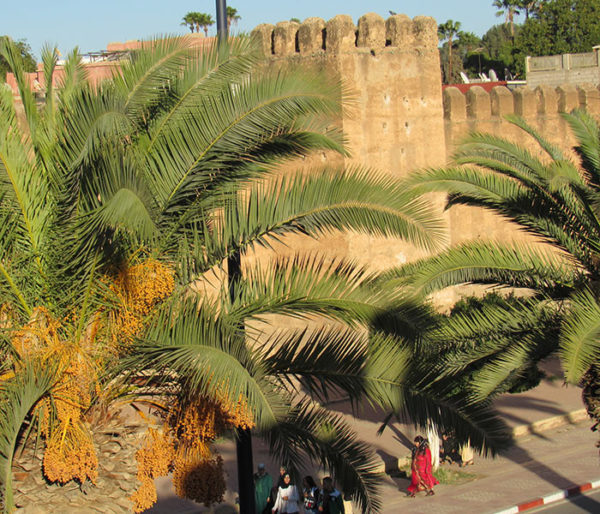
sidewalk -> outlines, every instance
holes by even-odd
[[[526,434],[516,438],[516,445],[495,459],[476,457],[475,464],[464,470],[477,476],[476,480],[458,485],[438,485],[434,497],[406,498],[404,492],[410,481],[386,475],[381,491],[382,514],[409,513],[493,513],[521,503],[600,478],[600,460],[595,445],[599,435],[588,430],[592,423],[581,415],[582,404],[579,388],[563,386],[561,380],[545,381],[532,391],[516,395],[507,395],[500,398],[496,405],[502,416],[516,434]],[[376,434],[382,417],[367,409],[357,418],[353,418],[342,405],[335,408],[346,416],[361,438],[373,445],[382,462],[382,467],[392,468],[399,458],[409,455],[411,442],[415,434],[414,429],[401,425],[391,426],[380,438]],[[204,508],[176,498],[167,478],[158,482],[159,501],[155,507],[147,512],[153,514],[210,512]],[[228,493],[223,504],[215,508],[212,512],[223,514],[236,512],[235,501],[237,482],[235,467],[235,447],[231,442],[220,446],[228,474]],[[267,449],[255,442],[254,463],[265,462],[268,470],[277,473],[279,465],[269,458]],[[564,417],[571,413],[571,421]]]
[[[517,440],[517,445],[496,459],[476,458],[475,464],[466,468],[467,472],[476,474],[478,478],[474,481],[457,485],[440,485],[436,487],[436,495],[432,497],[421,496],[414,499],[404,497],[402,491],[408,486],[409,480],[387,478],[382,491],[384,502],[383,513],[390,514],[399,512],[416,513],[491,513],[501,511],[511,506],[600,478],[600,470],[598,453],[595,447],[597,436],[589,430],[590,422],[584,422],[574,425],[569,425],[538,435],[528,435]]]

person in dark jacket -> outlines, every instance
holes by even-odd
[[[319,513],[328,514],[344,514],[345,511],[344,506],[343,499],[340,492],[335,487],[331,477],[323,477],[321,496],[319,507]]]

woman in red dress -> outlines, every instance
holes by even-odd
[[[439,483],[432,473],[432,461],[431,452],[428,446],[427,440],[421,436],[417,436],[414,441],[414,445],[412,457],[411,470],[411,483],[408,489],[408,495],[413,498],[418,491],[427,490],[427,496],[434,495],[433,486]]]

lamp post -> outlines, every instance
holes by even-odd
[[[228,36],[227,11],[226,4],[226,0],[216,0],[217,26],[217,32],[219,40],[226,40]]]
[[[240,514],[255,514],[255,502],[253,476],[253,465],[252,442],[251,432],[249,428],[244,429],[238,428],[236,431],[236,445],[238,476],[238,483]],[[241,253],[237,251],[227,258],[228,267],[228,278],[230,298],[233,304],[237,295],[238,284],[241,279]],[[217,26],[218,42],[226,41],[228,36],[228,29],[226,0],[216,0]]]

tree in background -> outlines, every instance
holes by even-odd
[[[468,32],[460,31],[458,35],[457,46],[457,51],[456,53],[460,67],[475,76],[482,72],[481,55],[483,48],[481,45],[481,38],[480,38],[472,32]]]
[[[193,33],[196,26],[194,12],[188,12],[182,19],[182,21],[180,25],[189,27],[191,33]]]
[[[524,58],[522,58],[516,46],[515,39],[509,26],[505,24],[499,24],[490,28],[482,38],[482,60],[483,66],[487,69],[491,68],[495,69],[499,76],[504,75],[507,69],[513,75],[518,76],[522,75],[524,68]],[[514,33],[518,39],[522,26],[517,24],[514,28]]]
[[[447,69],[447,73],[444,73],[444,83],[454,83],[453,68],[453,49],[454,39],[458,34],[460,30],[461,24],[460,22],[449,19],[444,23],[438,25],[438,35],[441,40],[448,42],[444,45],[447,49],[446,67],[442,64],[444,70]]]
[[[546,2],[542,0],[521,0],[520,5],[523,9],[525,13],[525,17],[526,21],[532,16],[537,14],[542,6]]]
[[[516,41],[516,46],[522,59],[528,55],[532,56],[551,55],[570,53],[588,52],[592,51],[592,47],[600,42],[600,0],[554,0],[540,5],[534,16],[525,22]]]
[[[199,32],[199,28],[202,28],[204,32],[206,37],[208,37],[208,30],[210,26],[214,25],[215,22],[211,14],[203,13],[195,13],[196,15],[195,21],[197,28],[197,32]]]
[[[27,43],[25,39],[14,42],[15,47],[20,54],[23,64],[23,68],[25,72],[32,72],[36,71],[36,61],[32,53],[31,47]],[[6,75],[9,70],[9,65],[5,58],[0,53],[0,82],[4,82],[6,79]],[[10,39],[9,36],[0,36],[0,42],[4,39]]]
[[[493,6],[497,8],[496,16],[505,16],[505,23],[510,26],[511,31],[511,35],[515,36],[514,35],[514,17],[520,14],[519,10],[522,6],[522,2],[519,0],[494,0]]]
[[[190,31],[193,32],[199,33],[201,28],[205,31],[205,36],[208,36],[208,28],[215,23],[213,19],[211,14],[196,12],[188,12],[182,19],[181,25],[189,27]]]
[[[241,18],[241,17],[238,13],[237,9],[233,8],[234,7],[227,6],[227,18],[228,30],[230,29],[232,25],[237,25],[237,23]]]

